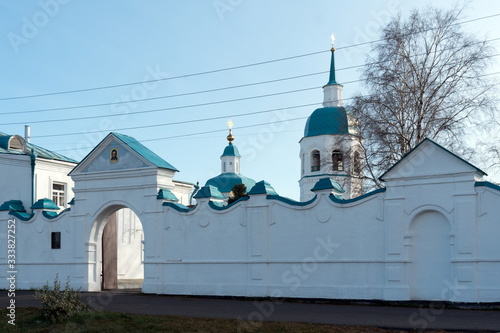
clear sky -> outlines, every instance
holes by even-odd
[[[344,100],[361,90],[359,71],[370,51],[370,44],[354,47],[348,46],[378,40],[378,30],[391,16],[400,12],[404,17],[415,6],[425,6],[424,2],[393,0],[366,1],[300,0],[204,0],[194,1],[66,0],[14,1],[0,0],[0,115],[0,132],[23,134],[25,124],[30,125],[34,143],[80,161],[110,130],[133,136],[181,171],[174,178],[204,185],[206,180],[220,173],[220,156],[227,143],[227,118],[233,118],[235,143],[242,155],[242,173],[258,181],[265,178],[281,195],[298,199],[300,170],[299,145],[306,119],[322,101],[322,86],[328,81],[330,34],[335,33],[337,81],[344,85]],[[491,39],[500,38],[500,15],[464,24],[463,29]],[[500,13],[500,1],[472,0],[463,19],[476,19]],[[17,99],[6,98],[134,83],[138,84],[74,93]],[[262,62],[268,63],[200,75],[195,74]],[[432,5],[447,8],[453,4],[449,1],[433,0]],[[269,61],[313,53],[311,55],[273,62]],[[95,104],[105,105],[80,108],[74,107]],[[262,83],[297,76],[304,77]],[[171,79],[155,82],[144,82],[163,78]],[[71,118],[94,117],[89,119],[71,120]],[[500,68],[496,66],[489,72],[498,72]],[[227,87],[234,88],[200,93]],[[498,40],[493,43],[500,50]]]

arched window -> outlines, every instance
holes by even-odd
[[[356,151],[354,154],[353,158],[354,160],[353,167],[353,171],[355,175],[360,175],[362,172],[362,165],[361,158],[359,152]]]
[[[311,171],[319,171],[321,166],[320,157],[320,153],[318,150],[314,150],[311,154]]]
[[[226,162],[223,162],[223,172],[226,172]]]
[[[301,175],[304,175],[305,171],[304,165],[305,163],[304,158],[305,160],[305,154],[302,154],[301,163]]]
[[[333,171],[340,171],[344,169],[343,166],[343,157],[341,152],[337,150],[334,150],[332,153],[332,167]]]

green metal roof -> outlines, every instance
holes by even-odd
[[[344,199],[341,197],[335,194],[330,195],[329,197],[332,201],[336,203],[345,204],[354,202],[359,201],[365,198],[372,196],[376,194],[385,192],[387,188],[380,188],[364,194],[360,196],[350,199]]]
[[[304,206],[308,205],[313,202],[317,199],[317,196],[315,196],[311,199],[305,202],[299,202],[289,198],[280,196],[281,195],[268,195],[267,194],[266,199],[271,200],[277,200],[285,203],[290,205],[299,206]]]
[[[328,85],[338,85],[337,81],[336,83],[335,72],[335,68],[334,53],[335,53],[333,48],[332,46],[331,52],[331,56],[330,73],[329,80],[327,84]]]
[[[51,200],[47,198],[42,198],[44,199],[40,199],[36,202],[35,202],[31,208],[32,209],[44,209],[59,210],[59,208],[56,203]]]
[[[223,173],[219,175],[210,179],[206,182],[205,187],[210,185],[215,187],[221,192],[230,192],[233,186],[237,184],[244,184],[249,192],[256,183],[256,181],[241,174],[233,173]]]
[[[304,132],[304,137],[309,137],[328,134],[337,135],[349,134],[349,127],[346,109],[343,107],[323,107],[315,110],[307,120]]]
[[[1,133],[0,136],[0,148],[4,150],[8,150],[8,145],[9,141],[12,136]]]
[[[153,164],[160,168],[171,169],[169,170],[180,171],[148,148],[146,147],[134,138],[120,133],[113,132],[109,134],[113,135],[129,147],[146,159]]]
[[[70,208],[68,208],[60,212],[48,211],[42,211],[42,214],[45,218],[50,219],[54,219],[58,217],[59,217],[65,213],[69,212],[70,210]]]
[[[488,187],[495,190],[500,191],[500,185],[491,182],[485,181],[476,181],[474,185],[476,187],[481,186]]]
[[[22,203],[22,201],[18,200],[11,200],[3,203],[0,207],[0,211],[9,211],[26,212],[26,211]]]
[[[200,189],[193,198],[197,199],[204,198],[208,198],[225,199],[225,198],[221,193],[215,186],[210,185],[206,185]]]
[[[343,193],[345,192],[343,188],[342,188],[340,184],[328,177],[326,177],[318,180],[314,186],[311,190],[312,191],[327,190],[335,190],[338,192]]]
[[[239,157],[241,156],[236,146],[235,146],[231,143],[229,143],[228,146],[226,146],[223,153],[221,157],[224,156],[234,156]]]
[[[36,145],[31,143],[26,143],[27,149],[29,151],[33,150],[37,157],[46,159],[55,160],[73,163],[78,163],[77,161],[55,152]],[[14,150],[8,150],[8,143],[12,135],[8,135],[4,133],[0,132],[0,153],[16,154],[23,155],[27,155],[27,153],[22,151]]]
[[[169,200],[172,201],[177,202],[179,201],[175,195],[174,193],[167,189],[160,189],[157,196],[157,199]]]
[[[267,182],[263,180],[255,184],[255,185],[249,192],[248,190],[248,195],[256,195],[261,194],[274,195],[278,195],[275,191],[273,187]]]
[[[49,150],[30,143],[27,143],[28,150],[29,149],[33,149],[38,158],[42,158],[56,160],[74,163],[78,163],[76,160],[72,159],[60,154]]]
[[[15,217],[23,221],[29,221],[34,215],[35,214],[31,214],[23,212],[10,211],[9,214],[10,215]]]
[[[185,205],[174,202],[163,202],[162,206],[167,206],[171,207],[180,212],[188,212],[194,208],[192,207],[186,207]]]

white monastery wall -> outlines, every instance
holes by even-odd
[[[500,219],[500,186],[481,181],[481,171],[429,140],[420,145],[383,175],[386,188],[351,200],[342,200],[330,193],[333,189],[318,186],[315,198],[308,202],[297,202],[278,196],[268,187],[260,187],[249,196],[226,207],[202,195],[197,197],[197,205],[192,208],[156,197],[159,189],[172,185],[173,172],[144,165],[139,168],[88,172],[86,168],[92,161],[79,165],[73,172],[75,203],[70,210],[58,214],[37,210],[34,214],[0,210],[0,247],[7,248],[9,220],[16,222],[16,285],[20,289],[41,287],[58,273],[63,282],[68,276],[73,287],[93,291],[101,289],[102,259],[102,233],[108,219],[115,212],[123,215],[118,226],[118,242],[130,244],[126,250],[118,249],[118,279],[125,280],[143,279],[142,290],[146,293],[200,295],[260,296],[345,299],[422,300],[442,300],[466,302],[500,302],[500,296]],[[7,252],[0,251],[0,288],[8,288]],[[51,232],[61,232],[61,249],[51,249]]]
[[[151,211],[141,219],[144,230],[145,260],[143,291],[147,293],[182,294],[364,299],[440,299],[443,290],[447,300],[474,302],[500,301],[500,253],[495,236],[500,230],[498,219],[500,215],[500,190],[484,186],[475,186],[469,182],[470,191],[452,191],[466,188],[452,184],[441,189],[441,194],[430,195],[424,200],[414,192],[430,193],[441,185],[417,185],[376,193],[367,197],[341,204],[324,194],[308,204],[289,204],[277,199],[266,199],[266,195],[255,195],[222,209],[203,199],[198,199],[198,206],[189,212],[179,212],[171,203],[161,207],[162,200],[155,200],[156,212]],[[96,288],[88,283],[87,260],[99,261],[83,243],[87,241],[95,218],[81,218],[82,224],[75,223],[73,209],[54,219],[47,219],[39,210],[29,222],[16,218],[18,289],[40,287],[58,272],[61,279],[69,276],[74,287]],[[431,221],[444,221],[450,230],[444,243],[450,254],[446,266],[450,271],[438,271],[437,281],[443,282],[436,292],[433,281],[427,281],[431,294],[420,288],[414,261],[416,233],[426,228],[411,228],[420,215]],[[61,250],[50,249],[51,231],[61,231]],[[5,244],[7,220],[15,217],[2,210],[0,217],[3,231],[1,242]],[[126,252],[118,254],[125,260],[141,258]],[[141,278],[119,268],[119,274],[128,274],[128,278]],[[458,295],[446,292],[447,285],[453,285]],[[5,257],[2,261],[1,272],[7,272]],[[420,268],[428,275],[425,263]],[[432,261],[432,257],[424,257],[424,261]],[[434,233],[442,229],[429,229]],[[125,203],[133,198],[123,198]],[[126,234],[126,227],[119,232]]]

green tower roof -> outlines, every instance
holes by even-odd
[[[307,120],[304,132],[304,137],[308,137],[327,134],[340,135],[345,134],[349,134],[349,127],[346,109],[343,107],[323,107],[315,110]]]
[[[237,147],[230,142],[225,148],[221,157],[224,156],[234,156],[239,157],[241,156],[239,152]]]

